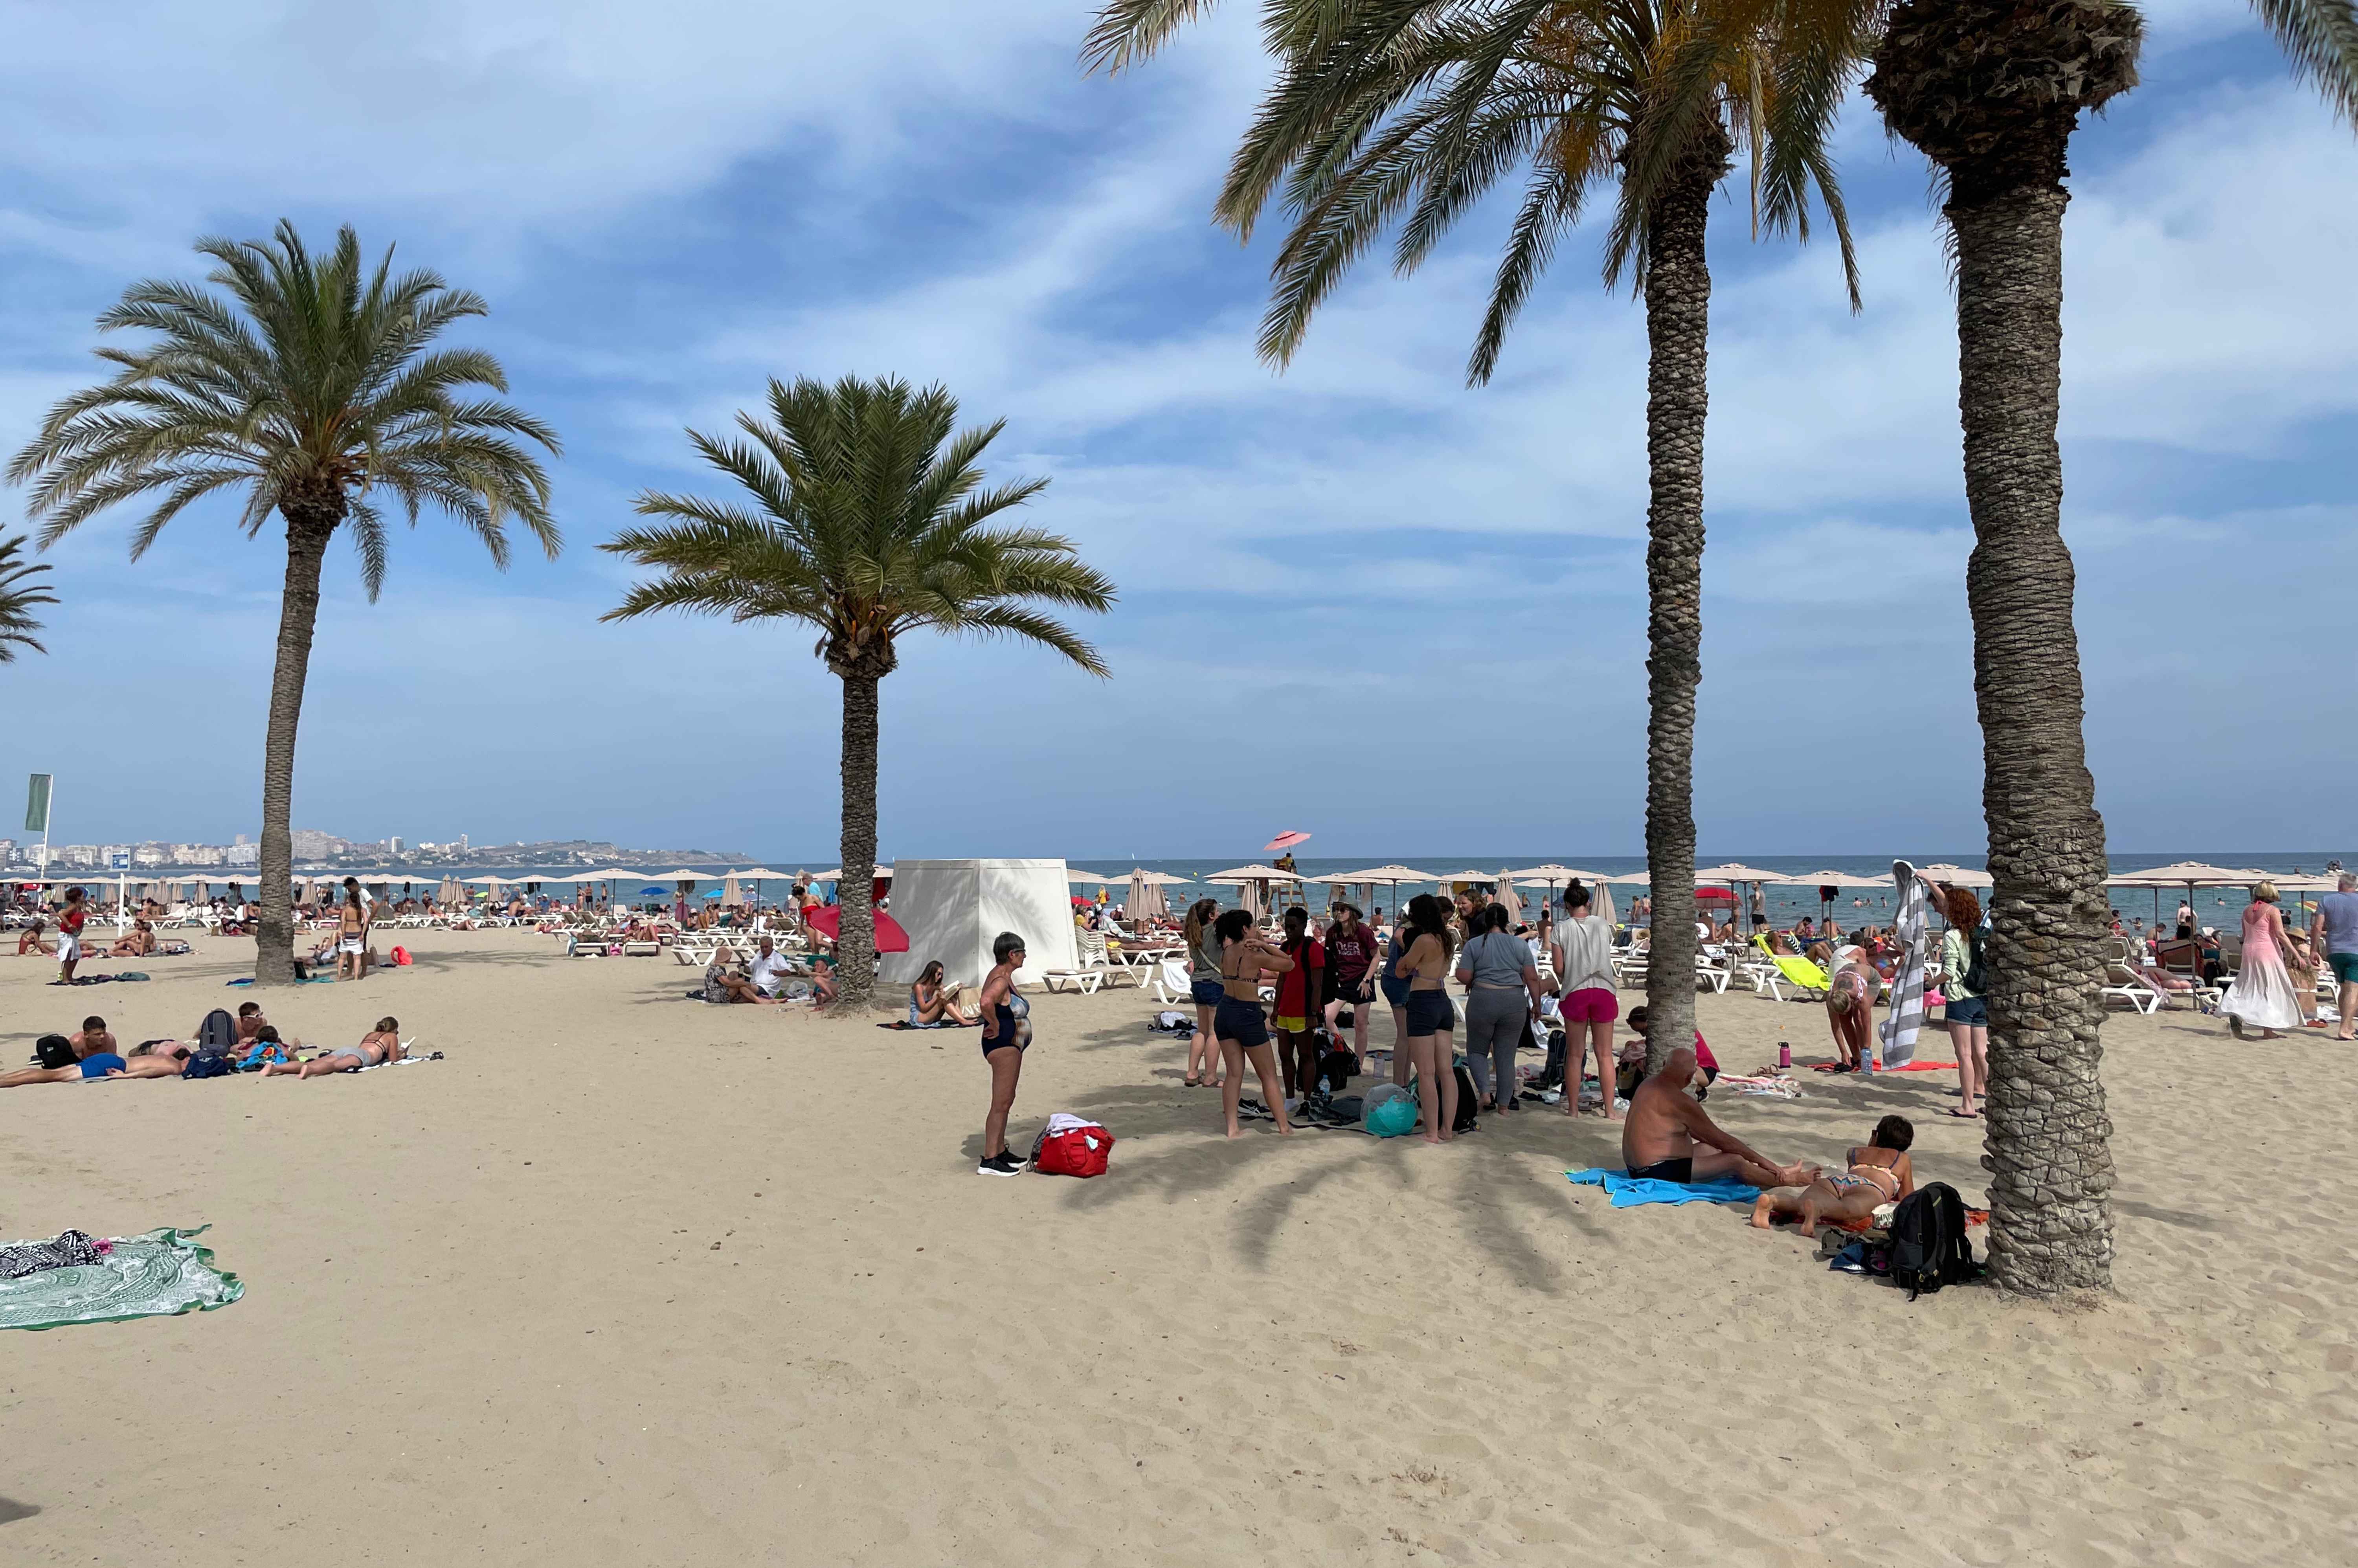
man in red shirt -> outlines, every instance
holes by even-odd
[[[1308,912],[1299,905],[1288,910],[1283,918],[1284,939],[1281,949],[1295,965],[1279,977],[1273,1023],[1279,1033],[1280,1080],[1285,1089],[1306,1096],[1315,1089],[1318,1079],[1318,1026],[1322,1014],[1325,957],[1324,946],[1307,934]]]
[[[68,890],[59,921],[58,953],[60,962],[59,979],[55,984],[70,984],[74,978],[74,971],[81,955],[80,937],[87,918],[87,910],[82,888],[75,887]]]

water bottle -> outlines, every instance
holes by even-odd
[[[1778,1065],[1780,1069],[1789,1069],[1791,1065],[1791,1052],[1789,1041],[1780,1040],[1778,1048]]]

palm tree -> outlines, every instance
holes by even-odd
[[[842,684],[838,1013],[864,1008],[872,989],[875,948],[871,889],[877,838],[877,756],[880,681],[898,666],[897,640],[916,630],[1011,637],[1050,648],[1095,676],[1109,673],[1098,652],[1040,606],[1106,611],[1116,598],[1110,579],[1081,562],[1068,539],[1035,529],[994,525],[991,520],[1044,490],[1044,478],[986,488],[979,460],[1005,421],[957,432],[957,404],[944,387],[847,376],[831,386],[808,378],[768,384],[769,419],[741,412],[736,422],[746,440],[720,440],[689,429],[689,440],[707,462],[742,488],[752,505],[649,492],[637,499],[637,513],[664,522],[624,530],[602,547],[664,574],[632,589],[609,622],[673,608],[750,620],[798,621],[819,633],[815,651]]]
[[[1512,321],[1595,188],[1618,181],[1617,200],[1604,254],[1607,286],[1626,276],[1646,303],[1649,341],[1649,730],[1647,841],[1654,904],[1650,1054],[1655,1064],[1694,1032],[1692,757],[1699,655],[1709,279],[1705,243],[1709,201],[1742,137],[1751,149],[1755,223],[1805,237],[1813,187],[1833,222],[1855,307],[1857,277],[1826,142],[1833,115],[1869,41],[1880,0],[1758,6],[1738,16],[1734,0],[1264,0],[1263,28],[1280,72],[1233,159],[1216,216],[1245,238],[1281,189],[1290,218],[1259,343],[1263,357],[1282,366],[1299,348],[1311,317],[1368,245],[1398,221],[1395,271],[1412,272],[1481,195],[1519,167],[1529,172],[1467,368],[1470,384],[1490,378]],[[1090,64],[1119,70],[1148,55],[1209,0],[1111,0],[1084,49]]]
[[[37,637],[42,623],[31,613],[33,606],[58,603],[56,597],[38,579],[51,570],[49,565],[27,563],[22,557],[25,537],[18,535],[0,541],[0,663],[14,663],[19,646],[46,654],[46,649]]]
[[[162,497],[133,533],[129,555],[136,561],[182,508],[217,491],[243,492],[242,528],[254,537],[276,513],[286,526],[287,563],[264,755],[257,984],[292,983],[290,806],[294,757],[326,549],[338,528],[349,523],[369,600],[381,589],[388,545],[377,495],[389,492],[414,526],[423,505],[447,512],[481,539],[501,569],[509,560],[505,522],[518,519],[554,558],[561,538],[548,514],[548,478],[525,441],[556,453],[559,441],[546,425],[501,400],[463,395],[471,386],[506,391],[503,368],[485,351],[428,347],[453,320],[488,313],[484,301],[423,269],[393,276],[391,249],[370,269],[349,226],[324,258],[309,254],[292,223],[283,220],[268,243],[204,238],[195,248],[217,265],[207,279],[224,294],[168,279],[138,282],[98,319],[101,330],[134,329],[156,335],[143,347],[98,349],[115,374],[59,402],[7,470],[9,482],[32,484],[27,505],[44,549],[85,521],[123,501]]]
[[[1976,539],[1967,572],[1979,715],[1985,736],[1985,806],[1994,890],[1986,1158],[1991,1182],[1990,1263],[2002,1287],[2036,1295],[2110,1287],[2112,1251],[2110,1127],[2099,1073],[2106,849],[2082,742],[2082,687],[2073,622],[2074,565],[2059,530],[2063,476],[2058,442],[2063,217],[2069,141],[2081,115],[2135,86],[2143,22],[2134,7],[2108,0],[2061,0],[2029,7],[2004,0],[1903,0],[1894,8],[1866,86],[1893,132],[1927,154],[1947,186],[1943,215],[1953,240],[1965,492]],[[2358,29],[2348,0],[2257,0],[2260,15],[2345,117],[2358,117]]]

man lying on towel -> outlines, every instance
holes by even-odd
[[[1671,1053],[1663,1069],[1646,1079],[1633,1095],[1622,1134],[1625,1166],[1628,1176],[1685,1184],[1733,1179],[1758,1187],[1805,1186],[1817,1176],[1818,1167],[1801,1163],[1781,1166],[1717,1127],[1689,1091],[1698,1070],[1694,1051],[1682,1046]]]

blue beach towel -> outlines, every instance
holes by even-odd
[[[1760,1189],[1730,1179],[1714,1183],[1681,1184],[1650,1178],[1633,1178],[1624,1172],[1594,1168],[1564,1173],[1573,1184],[1605,1187],[1609,1195],[1611,1206],[1617,1208],[1654,1204],[1682,1205],[1693,1202],[1751,1203],[1758,1196]]]

